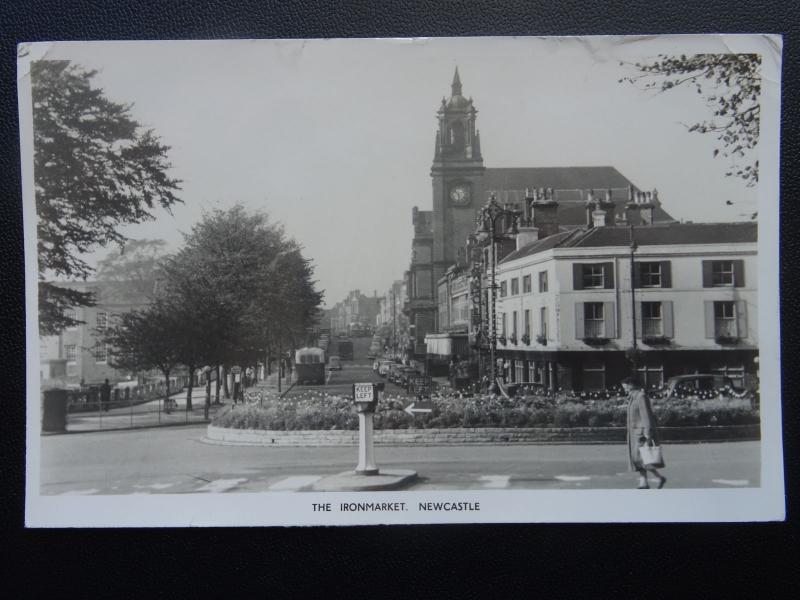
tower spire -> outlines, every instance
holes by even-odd
[[[462,93],[462,86],[461,81],[459,75],[458,67],[456,65],[453,81],[451,86],[452,90],[452,96],[460,96]]]

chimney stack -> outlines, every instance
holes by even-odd
[[[609,188],[605,193],[603,198],[598,203],[598,208],[605,213],[604,218],[604,225],[609,226],[615,224],[615,220],[616,207],[612,197],[612,192]]]
[[[534,197],[530,205],[532,227],[527,228],[537,230],[537,239],[542,239],[551,235],[557,234],[559,230],[558,215],[558,204],[555,200],[552,188],[543,189],[534,190]]]
[[[607,225],[607,221],[608,213],[604,210],[599,208],[591,213],[592,219],[592,227],[602,227]]]
[[[633,201],[629,201],[625,208],[628,215],[628,221],[634,225],[652,225],[654,217],[653,213],[654,207],[654,198],[657,199],[657,190],[652,192],[637,192],[633,194]]]
[[[516,245],[516,250],[520,250],[522,248],[539,239],[539,230],[535,227],[526,226],[524,227],[520,227],[515,239]]]

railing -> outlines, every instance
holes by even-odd
[[[206,397],[206,386],[193,386],[191,406],[188,406],[188,376],[178,376],[170,380],[170,396],[165,398],[166,386],[165,381],[151,382],[139,385],[124,385],[112,388],[107,398],[103,398],[100,385],[66,392],[66,430],[71,432],[137,428],[207,422],[211,415],[223,405],[224,387],[220,385],[220,402],[216,403],[216,381],[211,384],[211,405],[207,416],[205,411]]]

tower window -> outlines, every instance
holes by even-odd
[[[450,129],[450,144],[455,148],[462,148],[464,145],[464,124],[460,121],[456,121],[451,124]]]

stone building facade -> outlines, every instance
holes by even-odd
[[[622,218],[626,203],[643,193],[612,166],[570,167],[494,168],[484,166],[480,133],[477,127],[477,110],[472,98],[464,97],[459,72],[456,68],[449,98],[443,98],[437,113],[438,126],[435,134],[434,155],[430,173],[432,181],[432,210],[412,209],[413,232],[411,265],[405,275],[409,296],[406,311],[410,321],[412,340],[410,351],[420,360],[427,352],[426,335],[442,332],[437,286],[443,277],[453,265],[467,266],[466,247],[467,237],[475,231],[476,217],[491,193],[501,204],[522,211],[528,208],[533,195],[540,204],[550,203],[554,209],[550,213],[552,233],[568,228],[581,227],[587,225],[586,204],[600,198],[609,209],[611,219]],[[654,193],[648,198],[653,207],[651,218],[656,222],[672,221]]]

